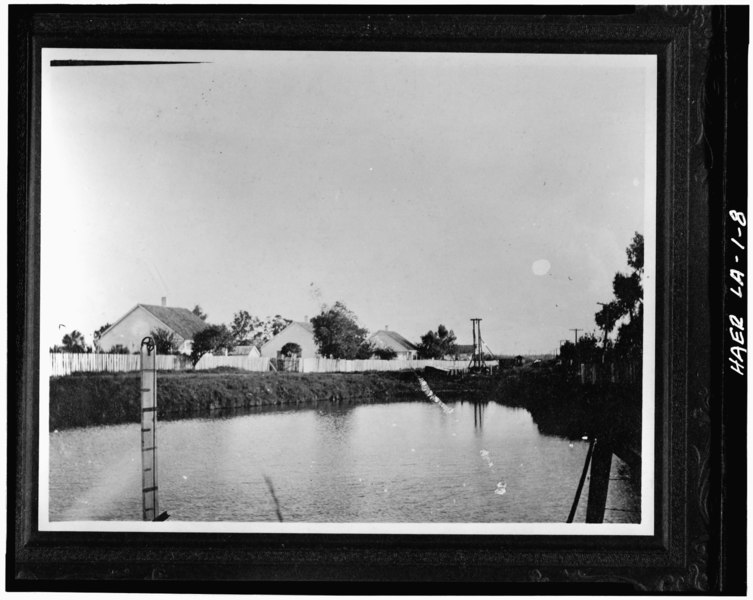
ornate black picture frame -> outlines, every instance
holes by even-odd
[[[745,378],[729,371],[728,315],[744,314],[728,291],[730,209],[745,212],[744,183],[745,77],[748,11],[743,7],[484,7],[480,8],[191,6],[187,7],[11,6],[9,10],[9,241],[8,534],[6,587],[10,590],[132,590],[167,591],[179,583],[194,591],[260,591],[285,589],[285,582],[311,582],[310,593],[331,582],[372,582],[363,590],[372,594],[391,582],[422,581],[425,591],[470,593],[472,582],[507,582],[492,593],[689,592],[744,593],[745,554],[728,550],[745,537]],[[37,529],[39,414],[40,133],[40,50],[49,46],[68,47],[396,50],[494,52],[543,52],[653,54],[658,57],[657,242],[655,535],[649,536],[479,536],[200,534],[41,532]]]

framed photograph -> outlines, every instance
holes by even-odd
[[[744,537],[744,495],[729,495],[725,459],[745,453],[744,405],[724,401],[745,383],[745,199],[727,196],[746,170],[732,160],[730,122],[744,119],[746,7],[494,7],[471,12],[454,9],[196,6],[171,8],[13,5],[9,8],[10,144],[11,287],[9,343],[22,351],[9,373],[9,589],[135,589],[162,589],[156,579],[188,584],[194,592],[245,581],[249,592],[284,582],[506,582],[512,591],[744,591],[744,559],[726,552],[729,539]]]

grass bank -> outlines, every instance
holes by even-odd
[[[420,391],[413,373],[313,374],[283,373],[253,373],[223,369],[218,371],[186,372],[158,372],[158,419],[171,419],[203,415],[219,410],[237,410],[252,407],[276,405],[305,405],[323,401],[338,402],[346,401],[363,402],[419,397]],[[50,430],[87,426],[137,422],[140,417],[140,373],[80,373],[67,376],[50,378]]]
[[[557,367],[537,369],[521,369],[508,372],[499,378],[492,395],[497,402],[511,406],[518,406],[528,410],[541,433],[575,439],[585,435],[605,436],[633,440],[640,439],[642,412],[640,385],[608,384],[597,386],[581,384],[577,374]]]
[[[240,411],[252,407],[280,405],[306,405],[321,402],[349,402],[356,403],[423,398],[414,373],[406,372],[305,374],[291,373],[252,373],[230,369],[218,369],[214,371],[188,372],[167,371],[158,373],[158,418],[166,420],[207,415],[215,411]],[[546,368],[536,369],[511,369],[499,375],[474,375],[457,378],[434,375],[423,375],[439,398],[462,395],[473,401],[492,401],[529,410],[541,433],[575,439],[598,432],[633,437],[639,435],[641,419],[640,392],[619,386],[594,388],[580,384],[579,379],[566,371]],[[50,379],[50,430],[134,422],[140,419],[140,375],[136,373],[80,373]]]

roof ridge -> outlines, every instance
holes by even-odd
[[[150,304],[140,303],[138,305],[140,306],[161,308],[166,309],[170,309],[189,310],[191,313],[190,309],[184,308],[186,307],[168,306],[154,304]]]
[[[159,305],[138,304],[170,329],[185,339],[192,339],[196,333],[207,326],[204,321],[190,310],[183,307],[171,307]]]
[[[395,342],[406,348],[410,350],[415,350],[418,346],[413,342],[412,342],[404,336],[398,332],[386,329],[382,329],[374,333],[371,337],[376,336],[380,334],[385,334],[391,339]]]

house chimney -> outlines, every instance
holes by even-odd
[[[385,325],[385,331],[389,331],[389,326],[387,325]]]
[[[162,307],[166,307],[167,297],[163,296],[162,298],[161,296],[161,305]]]
[[[304,315],[304,322],[308,323],[309,322],[309,318],[308,315]]]

